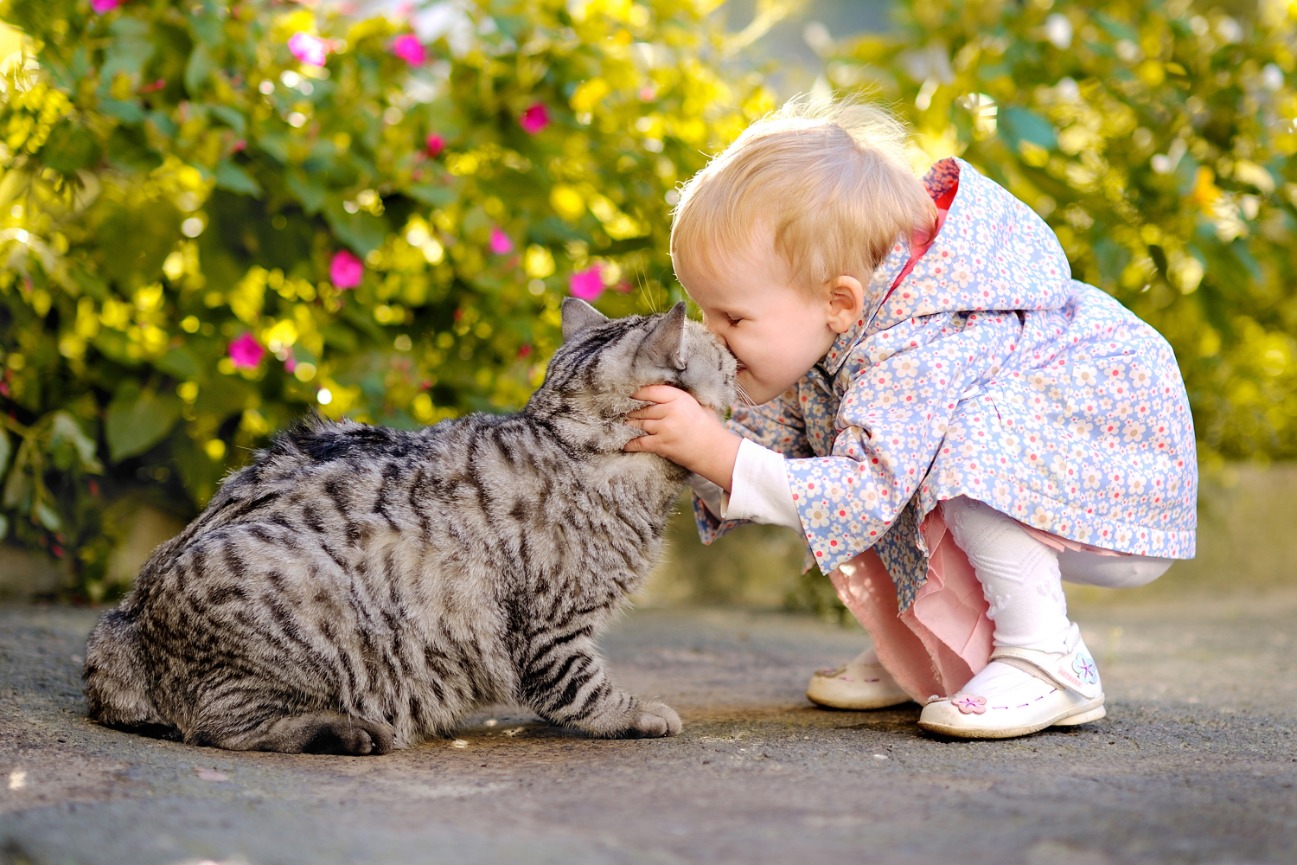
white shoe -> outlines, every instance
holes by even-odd
[[[1076,725],[1103,718],[1106,713],[1101,682],[1092,656],[1081,639],[1078,627],[1073,623],[1065,643],[1065,651],[1053,653],[1038,650],[1002,647],[993,650],[990,663],[954,696],[934,699],[923,708],[918,724],[925,730],[957,738],[986,739],[1010,738],[1027,735],[1052,726]]]
[[[876,654],[871,647],[845,665],[837,668],[817,671],[812,676],[806,692],[807,698],[812,702],[825,707],[849,710],[864,710],[884,708],[910,702],[910,697],[900,687],[879,662]]]

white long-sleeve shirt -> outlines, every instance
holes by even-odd
[[[802,531],[802,525],[788,481],[784,455],[743,438],[740,446],[733,473],[733,490],[728,494],[717,485],[697,475],[692,476],[690,483],[693,490],[713,514],[721,520],[746,520],[757,523],[782,526]]]

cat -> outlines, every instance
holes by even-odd
[[[380,754],[450,732],[472,709],[499,702],[527,707],[549,722],[600,737],[662,737],[681,731],[679,716],[662,702],[646,702],[612,685],[595,638],[651,570],[687,471],[658,456],[621,450],[638,431],[626,423],[625,414],[644,404],[629,398],[643,384],[672,383],[719,411],[735,398],[735,360],[679,303],[666,314],[609,319],[584,302],[568,297],[562,308],[563,342],[548,365],[545,381],[515,415],[473,414],[413,432],[312,418],[281,434],[246,467],[229,476],[203,512],[177,536],[156,548],[120,605],[102,615],[89,637],[82,677],[90,716],[104,725],[233,750]]]

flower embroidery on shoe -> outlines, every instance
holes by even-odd
[[[1074,660],[1072,665],[1072,669],[1081,681],[1087,684],[1095,684],[1098,680],[1097,668],[1091,656],[1083,654],[1078,654]]]
[[[987,701],[985,697],[976,695],[962,694],[958,694],[951,698],[951,702],[962,714],[985,714]]]

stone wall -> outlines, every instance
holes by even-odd
[[[1250,464],[1233,465],[1204,478],[1200,495],[1200,526],[1198,556],[1193,560],[1178,563],[1161,579],[1145,588],[1123,592],[1072,587],[1069,592],[1084,593],[1087,600],[1155,598],[1185,590],[1249,588],[1258,589],[1297,582],[1297,522],[1292,513],[1297,494],[1297,462],[1264,467]],[[783,607],[795,595],[803,606],[807,587],[799,580],[804,555],[800,539],[794,531],[755,526],[736,531],[707,548],[698,541],[686,499],[672,523],[666,557],[636,601],[643,606],[713,605],[755,607]],[[72,579],[67,563],[0,544],[0,600],[24,600],[57,594]],[[111,561],[110,583],[125,587],[153,548],[183,527],[177,518],[145,503],[131,509],[133,516],[127,540]]]

